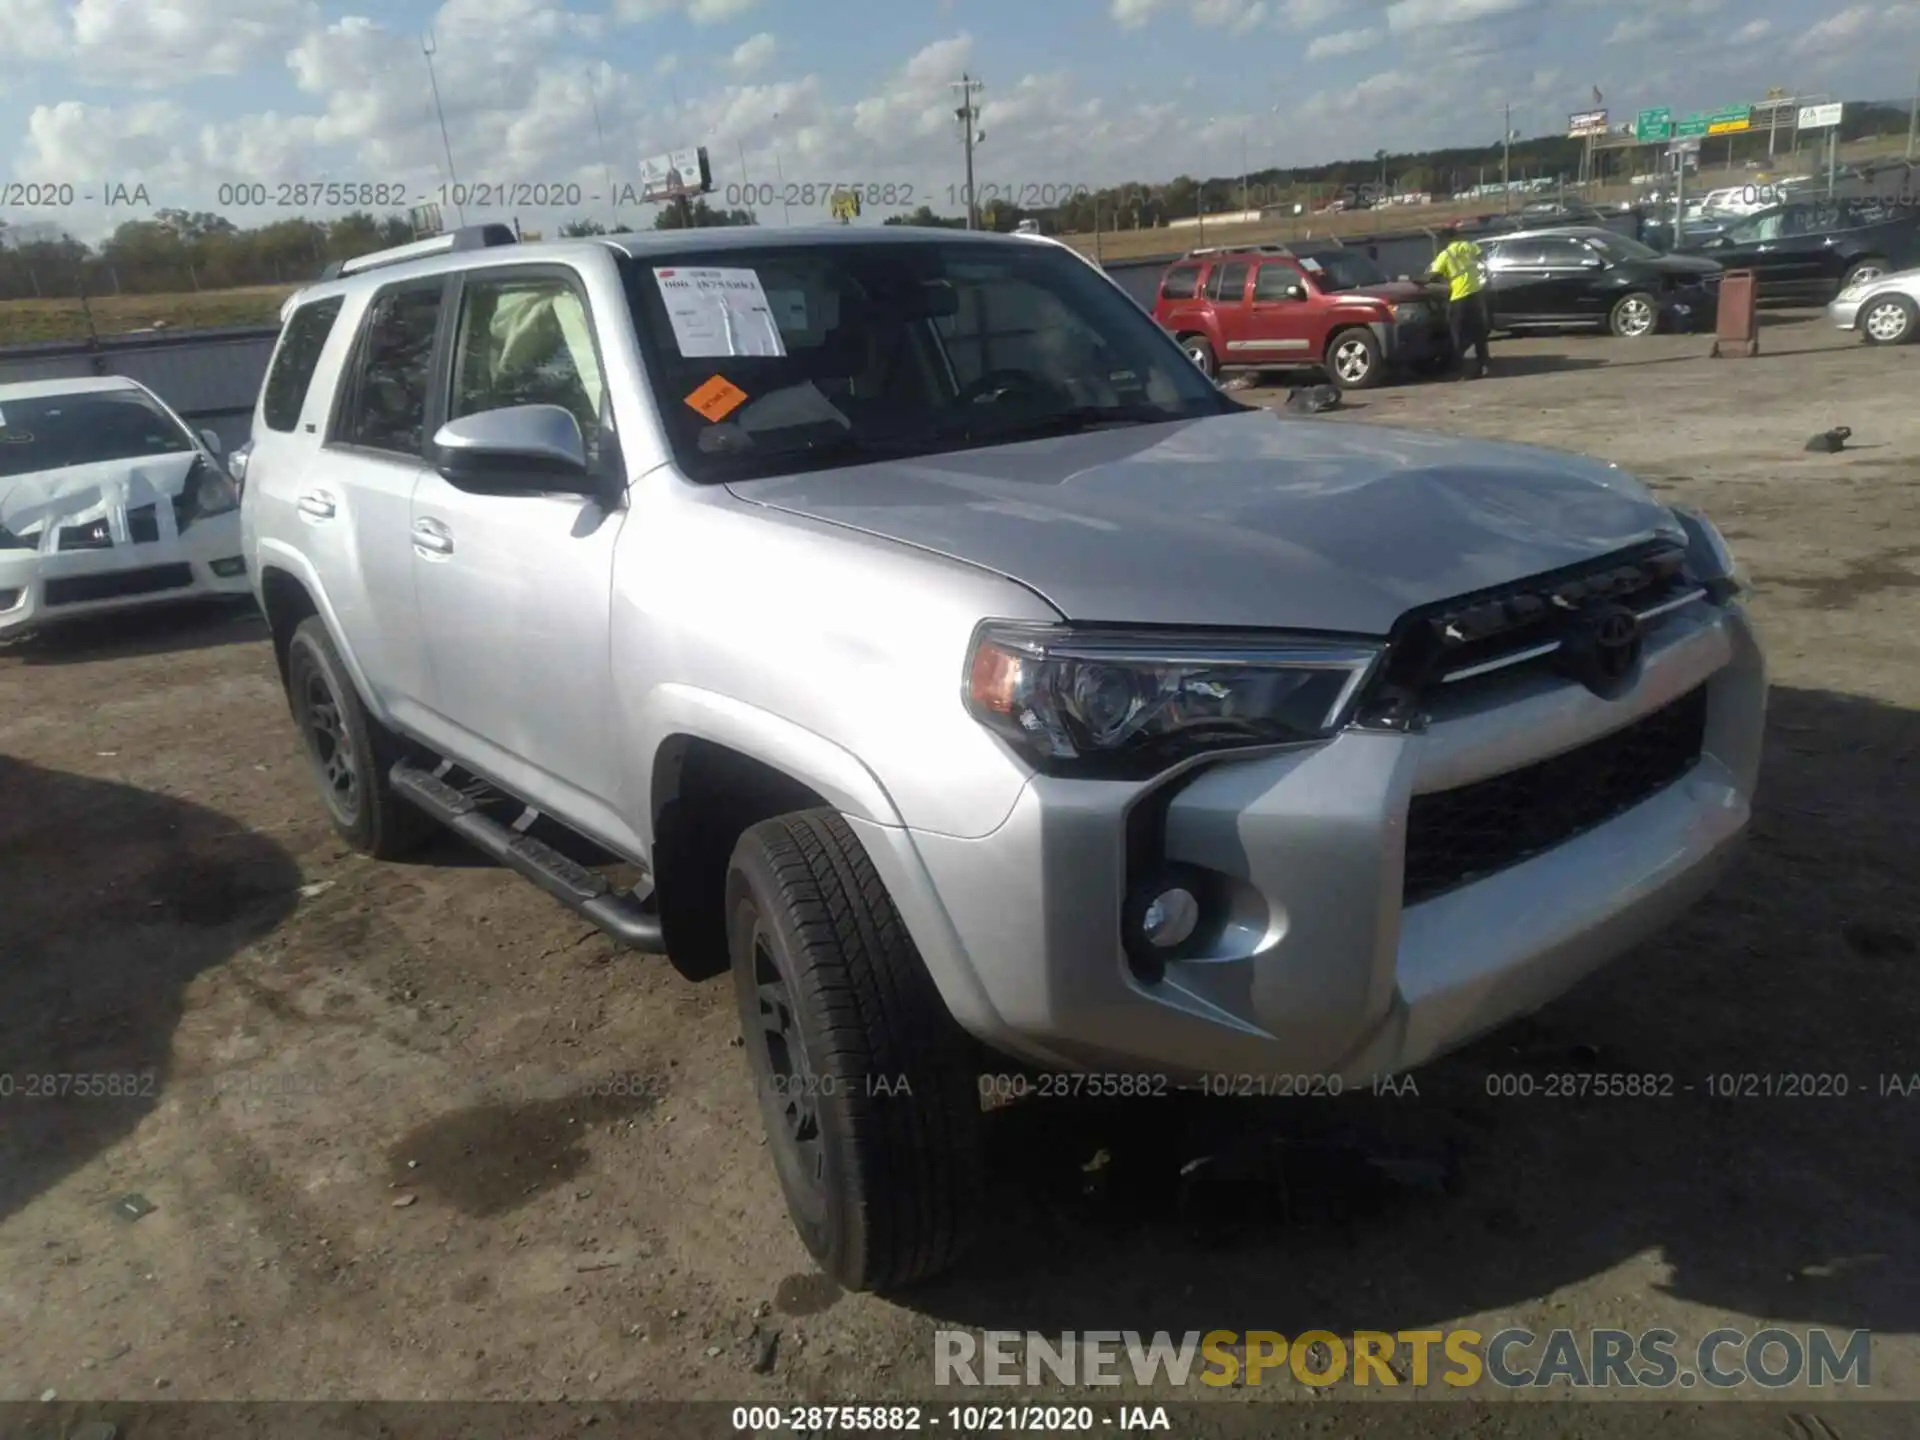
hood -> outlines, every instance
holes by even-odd
[[[181,492],[199,452],[184,452],[96,463],[14,476],[0,476],[0,525],[18,537],[53,523],[68,526],[106,518],[116,509],[129,509],[170,499]]]
[[[1694,254],[1669,252],[1640,262],[1661,273],[1678,276],[1706,276],[1720,273],[1723,267],[1717,260]]]
[[[741,482],[729,488],[742,499],[900,541],[996,571],[1028,585],[1070,620],[1187,626],[1280,627],[1380,635],[1408,608],[1567,566],[1662,534],[1679,535],[1677,522],[1636,480],[1604,462],[1542,449],[1366,425],[1281,417],[1260,412],[1114,430],[901,461]]]
[[[1337,300],[1351,296],[1367,297],[1393,303],[1403,303],[1411,300],[1429,298],[1434,292],[1434,288],[1411,281],[1394,280],[1375,285],[1358,287],[1349,291],[1335,292],[1330,298]]]

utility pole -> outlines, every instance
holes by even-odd
[[[593,84],[593,78],[589,75],[589,96],[592,107],[602,164],[604,182],[607,186],[609,210],[612,225],[616,230],[620,224],[618,210],[618,195],[613,181],[600,112]]]
[[[1915,158],[1916,140],[1920,138],[1920,79],[1917,78],[1915,95],[1910,107],[1909,133],[1906,149],[1906,159],[1910,162]]]
[[[984,87],[984,82],[978,81],[964,73],[961,82],[951,82],[951,87],[961,91],[961,103],[954,112],[962,127],[965,157],[965,190],[967,230],[978,229],[978,208],[976,204],[973,153],[977,140],[984,137],[977,133],[979,110],[974,98]]]
[[[1510,150],[1513,133],[1511,122],[1511,103],[1507,102],[1503,104],[1502,176],[1503,210],[1511,211],[1510,164]]]
[[[431,94],[443,142],[443,149],[445,154],[449,189],[460,225],[464,227],[464,211],[459,198],[459,188],[432,59],[437,47],[430,29],[422,35],[421,44],[429,76]]]

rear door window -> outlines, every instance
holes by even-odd
[[[395,287],[376,296],[368,309],[353,360],[349,383],[332,439],[337,443],[415,457],[423,453],[435,340],[439,325],[444,286],[438,279],[426,283]]]
[[[322,352],[344,303],[342,297],[336,296],[299,306],[288,319],[264,385],[262,413],[267,427],[278,432],[292,432],[298,424]]]
[[[1207,298],[1219,303],[1230,304],[1240,303],[1244,298],[1250,266],[1245,262],[1227,262],[1215,266],[1208,278],[1206,289]]]

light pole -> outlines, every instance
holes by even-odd
[[[978,229],[978,220],[975,193],[973,153],[975,144],[985,136],[976,130],[980,112],[975,100],[977,93],[984,88],[984,82],[976,80],[964,73],[961,82],[951,82],[951,87],[961,91],[961,104],[955,109],[955,114],[962,127],[965,158],[965,190],[967,230]]]
[[[429,76],[430,89],[446,157],[448,182],[459,223],[464,227],[464,211],[459,199],[459,189],[449,140],[432,58],[438,48],[430,30],[422,34],[421,45]]]
[[[775,111],[772,118],[774,123],[773,141],[776,165],[776,176],[781,192],[783,215],[783,226],[790,227],[791,222],[790,211],[790,204],[786,197],[782,152],[780,142],[778,125],[782,112]]]
[[[1503,211],[1511,211],[1510,162],[1510,153],[1511,143],[1514,133],[1511,123],[1511,102],[1504,102],[1503,107],[1502,171]]]
[[[1920,79],[1917,79],[1915,96],[1910,106],[1910,115],[1909,132],[1906,149],[1906,159],[1910,162],[1915,156],[1916,140],[1920,138]]]

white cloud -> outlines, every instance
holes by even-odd
[[[742,15],[756,4],[758,0],[614,0],[613,17],[621,23],[643,23],[671,13],[682,12],[696,25],[710,25],[724,22]]]
[[[6,54],[15,65],[22,56],[46,60],[64,56],[72,42],[69,18],[60,0],[0,0],[0,54]]]
[[[1844,46],[1856,40],[1869,29],[1876,17],[1875,11],[1867,5],[1854,5],[1831,15],[1808,28],[1792,47],[1797,52],[1804,53],[1830,50]]]
[[[1244,34],[1260,26],[1266,16],[1266,0],[1193,0],[1191,14],[1195,23],[1205,28],[1225,28],[1236,34]]]
[[[1652,37],[1659,29],[1658,21],[1653,16],[1633,16],[1621,19],[1603,43],[1611,45],[1636,43]]]
[[[1137,29],[1146,24],[1155,10],[1159,8],[1164,0],[1111,0],[1111,18],[1123,30]]]
[[[1737,43],[1751,43],[1763,38],[1772,32],[1772,21],[1762,18],[1750,21],[1733,33],[1732,40]]]
[[[77,0],[71,11],[75,66],[92,80],[144,88],[174,87],[203,77],[235,75],[262,61],[277,60],[315,14],[307,0],[226,0],[218,7],[171,0]]]
[[[1423,30],[1484,19],[1527,8],[1534,0],[1395,0],[1387,8],[1388,26],[1394,32]]]
[[[1346,15],[1350,7],[1342,0],[1282,0],[1281,15],[1284,23],[1291,28],[1303,31],[1320,29],[1329,23]]]
[[[1308,59],[1328,58],[1351,54],[1375,47],[1384,40],[1384,32],[1375,26],[1329,33],[1316,37],[1308,45],[1306,55]]]
[[[738,74],[749,75],[757,73],[771,63],[777,51],[777,41],[771,33],[762,31],[754,35],[735,48],[730,59],[731,66]]]

